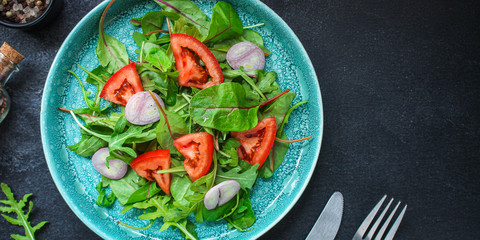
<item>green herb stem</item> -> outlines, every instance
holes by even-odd
[[[266,25],[264,23],[260,23],[258,24],[257,24],[249,26],[244,26],[243,29],[248,29],[261,26]]]

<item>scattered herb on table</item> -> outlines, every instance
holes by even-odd
[[[20,240],[31,239],[35,239],[35,232],[45,225],[48,221],[43,221],[34,226],[32,226],[28,219],[30,215],[31,211],[33,207],[33,202],[27,199],[32,195],[31,193],[24,195],[22,199],[17,202],[9,186],[5,183],[1,183],[1,188],[3,192],[6,196],[8,200],[0,200],[0,202],[6,206],[0,206],[0,211],[4,213],[15,213],[17,217],[15,218],[5,214],[1,214],[7,221],[15,225],[23,226],[25,230],[25,236],[14,234],[10,235],[14,239]],[[28,210],[26,214],[24,209],[28,205]]]

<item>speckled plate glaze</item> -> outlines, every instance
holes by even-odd
[[[302,194],[314,170],[320,149],[323,129],[323,119],[321,95],[315,72],[305,50],[295,35],[282,19],[260,1],[252,0],[230,1],[239,14],[245,26],[261,23],[266,25],[255,29],[264,37],[266,47],[273,53],[266,60],[266,70],[278,72],[278,81],[282,89],[289,89],[298,94],[294,101],[308,100],[308,104],[303,105],[294,111],[285,130],[291,140],[312,135],[312,140],[291,144],[283,163],[271,178],[258,180],[251,192],[252,205],[257,219],[251,231],[243,233],[233,229],[228,229],[225,221],[197,224],[197,231],[200,239],[254,239],[261,236],[285,216]],[[66,202],[77,216],[91,229],[105,239],[149,238],[154,239],[181,239],[180,233],[170,229],[159,234],[160,223],[156,223],[149,230],[137,231],[119,225],[118,221],[142,228],[148,224],[137,218],[139,211],[130,211],[123,215],[119,213],[122,208],[117,201],[112,208],[100,208],[95,205],[97,193],[94,186],[100,181],[100,174],[93,168],[90,159],[81,157],[70,151],[65,147],[79,141],[81,137],[79,129],[70,115],[61,112],[56,108],[63,107],[71,109],[85,107],[78,82],[66,70],[73,70],[82,79],[86,79],[86,74],[78,68],[77,63],[88,69],[93,69],[99,64],[95,54],[95,49],[98,36],[98,22],[107,2],[103,2],[80,21],[63,43],[52,65],[45,85],[41,109],[41,131],[44,151],[50,172],[56,185]],[[139,57],[134,53],[136,46],[131,36],[134,31],[141,31],[130,24],[128,19],[141,16],[147,12],[160,9],[158,5],[152,1],[118,0],[109,10],[105,24],[105,32],[115,37],[125,44],[131,59]],[[215,1],[195,1],[210,16]],[[94,86],[84,83],[90,92],[96,92]]]

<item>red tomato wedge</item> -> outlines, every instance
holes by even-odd
[[[204,132],[197,133],[193,133],[182,136],[174,140],[173,143],[177,150],[186,158],[184,162],[184,166],[188,174],[193,181],[198,179],[207,174],[211,166],[213,153],[213,136],[208,133]]]
[[[276,121],[275,117],[270,117],[264,119],[257,124],[257,126],[252,129],[246,131],[236,132],[231,132],[232,137],[236,138],[240,142],[241,146],[237,150],[239,157],[244,160],[253,165],[259,164],[259,168],[262,166],[269,154],[272,147],[274,143],[277,129],[276,128]]]
[[[171,175],[170,173],[157,174],[156,171],[161,170],[169,169],[171,164],[170,151],[167,149],[161,149],[148,152],[141,155],[134,159],[130,164],[133,170],[140,176],[150,181],[156,181],[162,190],[168,195],[170,195]]]
[[[143,91],[143,88],[140,77],[137,71],[135,63],[130,63],[122,68],[112,75],[103,88],[99,96],[111,102],[122,105],[126,105],[127,102],[135,93]]]
[[[177,70],[180,70],[178,81],[180,86],[194,87],[202,89],[219,84],[223,83],[223,74],[217,60],[211,51],[202,42],[191,36],[184,34],[176,33],[170,35],[172,51],[175,59]],[[199,59],[205,64],[205,68],[199,64]],[[212,79],[209,81],[209,76]]]

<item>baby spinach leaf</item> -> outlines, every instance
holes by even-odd
[[[198,39],[201,39],[202,37],[201,33],[195,25],[187,20],[186,18],[182,17],[179,18],[179,19],[174,22],[174,26],[173,31],[176,33],[181,33],[189,35]]]
[[[234,180],[240,183],[241,187],[244,189],[251,189],[255,183],[257,178],[257,172],[258,164],[254,165],[250,165],[248,169],[244,170],[239,166],[233,168],[225,172],[222,168],[218,168],[217,172],[217,176],[214,184],[218,184],[224,181],[230,180]]]
[[[164,114],[160,114],[160,119],[156,128],[156,138],[161,148],[166,149],[170,149],[171,152],[177,152],[176,148],[173,145],[173,140],[170,135],[167,124],[163,115]],[[175,112],[165,111],[172,135],[176,138],[186,134],[188,134],[188,129],[186,124],[183,118],[176,113]]]
[[[241,231],[250,227],[254,224],[255,220],[255,216],[252,208],[249,196],[249,191],[247,190],[242,190],[237,194],[242,194],[237,208],[233,214],[226,218],[224,218],[228,221],[229,225],[234,227],[240,230]]]
[[[140,47],[142,46],[142,43],[148,39],[146,35],[139,32],[133,32],[132,35],[132,37],[137,46]]]
[[[141,187],[138,183],[142,178],[135,173],[136,172],[131,169],[129,169],[127,173],[123,178],[116,180],[114,180],[110,179],[109,182],[110,188],[117,198],[122,206],[126,204],[127,204],[129,197]]]
[[[176,102],[178,91],[179,90],[177,84],[176,85],[176,80],[170,77],[167,77],[168,81],[167,95],[165,101],[166,104],[171,106],[176,104]]]
[[[5,183],[1,183],[1,188],[3,192],[7,198],[6,200],[0,200],[0,202],[6,206],[0,206],[0,211],[4,213],[14,213],[18,216],[15,218],[5,214],[1,214],[9,223],[20,226],[23,226],[25,231],[25,236],[14,234],[9,235],[14,239],[35,239],[34,235],[36,231],[43,227],[48,221],[43,221],[34,226],[32,226],[28,218],[29,218],[31,211],[33,207],[33,202],[27,199],[32,195],[31,193],[24,195],[22,199],[17,202],[9,186]],[[28,202],[28,210],[26,214],[24,209],[26,206]]]
[[[161,11],[154,11],[146,14],[142,17],[141,22],[141,26],[143,34],[147,34],[153,31],[160,30],[163,24],[164,18],[164,16]]]
[[[148,183],[144,185],[131,194],[128,199],[126,203],[127,204],[132,204],[138,202],[143,201],[155,195],[161,191],[161,190],[162,189],[157,186],[156,182],[148,182]]]
[[[180,176],[174,176],[173,175],[171,184],[171,188],[170,188],[172,196],[175,200],[177,202],[183,206],[188,207],[193,205],[193,203],[185,199],[187,198],[184,197],[195,194],[195,192],[190,189],[192,182],[188,176],[178,177]]]
[[[238,83],[231,82],[217,85],[204,89],[197,93],[192,99],[190,103],[190,115],[193,121],[204,127],[212,128],[224,131],[244,131],[252,128],[256,126],[258,121],[257,112],[260,105],[253,105],[245,100],[245,89]]]
[[[254,43],[263,51],[266,56],[270,55],[272,53],[267,49],[265,48],[263,39],[261,35],[257,32],[253,30],[249,29],[244,29],[243,31],[243,35],[231,39],[227,39],[223,41],[216,42],[212,44],[208,44],[209,47],[212,52],[216,51],[225,53],[226,54],[231,47],[237,43],[246,41]],[[219,62],[221,62],[220,59]]]
[[[263,51],[266,56],[270,55],[272,53],[264,46],[264,42],[262,36],[257,32],[251,29],[245,29],[242,36],[243,39],[241,40],[248,41],[254,43]]]
[[[100,19],[99,28],[99,37],[96,50],[97,57],[101,65],[111,74],[116,73],[119,69],[128,64],[129,58],[127,53],[126,48],[122,43],[115,38],[104,33],[103,25],[107,12],[109,8],[113,2],[110,2],[105,9]]]
[[[136,27],[140,27],[141,25],[142,17],[138,18],[134,18],[130,19],[130,23],[134,26]]]
[[[268,105],[264,111],[260,112],[259,116],[259,120],[262,120],[269,117],[275,117],[277,129],[279,129],[282,123],[289,108],[289,107],[296,95],[295,93],[290,92],[285,94],[269,105]]]
[[[163,14],[175,21],[182,17],[186,18],[190,22],[194,24],[201,34],[203,36],[207,36],[209,27],[209,19],[205,13],[194,3],[188,0],[155,0],[164,10]]]
[[[210,210],[206,209],[204,205],[202,203],[202,215],[204,220],[209,221],[215,221],[223,219],[225,215],[227,215],[230,211],[237,203],[238,199],[234,197],[226,203],[224,205],[216,207],[215,209]]]
[[[235,37],[243,35],[243,26],[241,21],[237,13],[233,8],[231,4],[221,1],[214,6],[210,25],[208,35],[206,38],[205,42],[216,42]]]
[[[159,69],[163,72],[166,72],[170,70],[172,66],[172,63],[170,59],[167,55],[165,50],[157,45],[149,42],[144,43],[143,54],[143,60],[149,63],[153,66]]]

